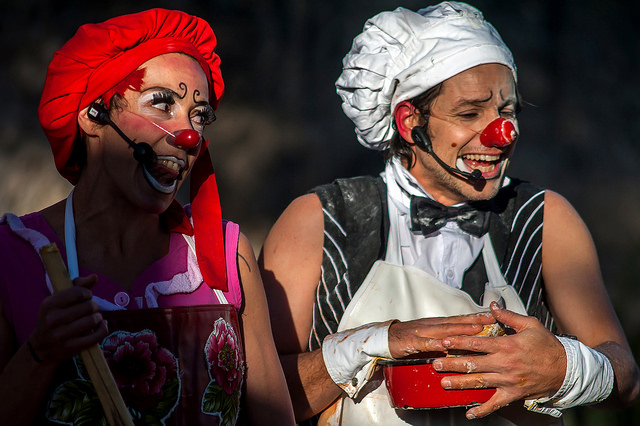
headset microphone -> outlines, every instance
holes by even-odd
[[[471,173],[460,170],[450,166],[440,159],[435,153],[432,148],[432,145],[430,139],[426,134],[422,126],[416,126],[412,128],[411,133],[413,140],[418,147],[429,154],[444,168],[449,171],[465,178],[472,184],[474,184],[482,178],[482,172],[475,168]]]
[[[107,110],[103,105],[96,103],[92,103],[89,107],[88,112],[88,116],[91,120],[100,124],[109,125],[128,143],[133,150],[134,158],[143,165],[147,165],[155,161],[156,155],[151,146],[146,143],[135,143],[128,137],[121,130],[110,118]]]

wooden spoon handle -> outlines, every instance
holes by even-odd
[[[91,347],[82,351],[80,355],[87,369],[90,378],[93,384],[105,413],[108,423],[112,426],[134,426],[133,421],[112,375],[100,346],[96,344]],[[73,287],[71,279],[56,244],[52,243],[40,248],[40,255],[53,287],[56,292]]]

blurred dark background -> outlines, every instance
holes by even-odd
[[[70,187],[55,171],[48,145],[38,124],[36,110],[48,63],[54,53],[83,23],[100,22],[114,16],[155,7],[180,9],[208,20],[217,34],[226,90],[215,124],[208,130],[225,217],[239,223],[258,252],[271,224],[292,199],[315,185],[340,177],[378,173],[382,170],[382,156],[358,145],[351,123],[343,114],[333,85],[341,70],[341,61],[366,19],[381,11],[403,6],[414,10],[432,3],[420,1],[346,0],[307,1],[303,0],[211,0],[135,1],[112,0],[107,2],[3,0],[0,6],[0,45],[5,57],[0,68],[0,166],[6,172],[0,184],[0,214],[10,211],[20,215],[41,208],[66,196]],[[588,0],[554,1],[523,0],[517,1],[481,0],[468,2],[481,9],[512,50],[519,68],[519,88],[527,104],[519,117],[521,137],[509,174],[545,185],[568,198],[584,218],[598,246],[605,283],[636,355],[640,353],[640,287],[637,283],[640,272],[640,180],[637,168],[640,164],[640,147],[634,135],[640,134],[640,34],[637,18],[640,14],[640,2]],[[640,424],[640,405],[630,409],[608,412],[585,408],[570,411],[564,418],[567,425]]]

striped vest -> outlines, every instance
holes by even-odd
[[[321,278],[317,288],[313,314],[313,325],[309,340],[309,350],[319,349],[325,336],[336,332],[344,311],[376,260],[384,259],[389,230],[386,186],[380,177],[362,176],[348,179],[338,179],[332,183],[316,187],[312,191],[321,199],[324,215],[324,239]],[[541,257],[544,204],[544,189],[516,179],[511,179],[510,184],[502,188],[496,197],[487,202],[491,211],[490,234],[502,272],[507,282],[518,292],[529,315],[537,317],[550,331],[555,328],[545,300]],[[476,301],[480,300],[487,279],[481,254],[464,275],[462,289],[470,294]]]

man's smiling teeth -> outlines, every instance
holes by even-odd
[[[470,172],[475,169],[479,170],[483,173],[491,172],[495,170],[500,160],[500,155],[478,154],[466,154],[456,160],[456,166],[461,170],[466,170]]]
[[[489,162],[498,161],[501,157],[498,155],[476,154],[471,154],[467,155],[463,155],[464,159],[474,161],[487,161]]]

